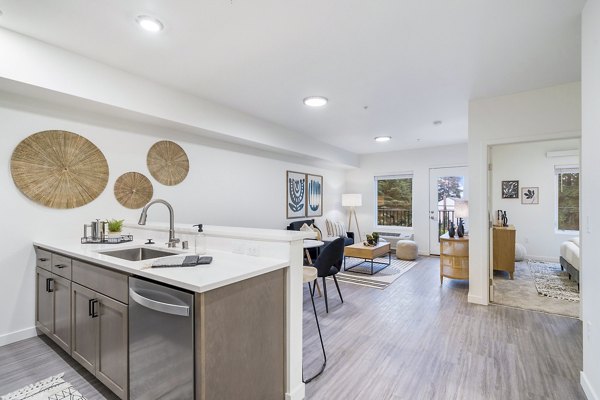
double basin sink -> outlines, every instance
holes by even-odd
[[[101,254],[126,260],[131,261],[140,261],[159,258],[169,256],[181,254],[182,253],[171,251],[154,249],[145,247],[137,247],[133,248],[106,251],[98,252]]]

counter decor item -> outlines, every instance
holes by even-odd
[[[108,222],[108,230],[111,235],[120,235],[120,234],[122,230],[122,226],[124,221],[123,219],[119,220],[113,219],[109,221]]]
[[[293,218],[299,218],[304,217],[306,213],[305,209],[306,197],[306,174],[292,171],[287,171],[286,178],[286,215],[288,219]]]
[[[24,195],[35,202],[51,208],[62,209],[68,209],[80,207],[96,199],[104,190],[108,181],[109,170],[107,162],[102,152],[91,142],[82,136],[71,132],[58,130],[49,130],[36,133],[29,136],[19,143],[13,152],[11,159],[11,173],[15,184]]]
[[[364,242],[364,245],[369,246],[376,246],[379,242],[379,234],[376,232],[371,233],[373,234],[367,234],[366,237],[366,242]]]
[[[450,226],[448,232],[448,234],[450,238],[454,238],[456,231],[455,226],[453,220],[451,223],[450,221]]]
[[[464,229],[464,225],[463,218],[458,218],[456,232],[457,236],[460,238],[464,237],[465,230]]]
[[[323,205],[323,177],[319,175],[315,175],[307,174],[307,200],[306,217],[316,217],[323,215],[322,203]]]
[[[114,184],[114,195],[118,202],[125,207],[131,209],[137,209],[141,208],[151,200],[153,195],[153,186],[149,179],[143,174],[136,172],[127,172],[119,177]]]
[[[502,181],[502,198],[505,199],[515,199],[519,198],[519,181],[517,180],[509,180],[505,181]]]
[[[174,142],[165,140],[155,143],[148,152],[147,157],[147,166],[152,176],[160,183],[169,186],[173,186],[182,182],[186,177],[189,171],[189,160],[183,148]]]

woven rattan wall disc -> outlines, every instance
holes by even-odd
[[[119,177],[116,181],[114,187],[114,193],[118,202],[125,207],[132,209],[137,209],[142,207],[148,203],[151,199],[153,194],[153,186],[149,179],[143,174],[136,172],[127,172]]]
[[[178,145],[171,141],[159,141],[152,146],[149,151],[147,157],[147,165],[152,176],[159,182],[165,185],[171,186],[176,185],[183,181],[189,172],[189,160],[184,150]]]
[[[107,162],[101,151],[91,142],[85,138],[72,132],[53,130],[41,132],[31,135],[19,143],[12,154],[11,163],[11,173],[16,186],[20,189],[25,196],[38,203],[52,208],[65,209],[80,207],[90,202],[99,196],[107,186],[109,171]]]

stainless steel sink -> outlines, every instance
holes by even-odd
[[[132,248],[99,252],[101,254],[122,259],[130,261],[137,261],[160,258],[167,256],[176,255],[180,253],[174,252],[143,247],[138,247],[136,248]]]

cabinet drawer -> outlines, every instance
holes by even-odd
[[[38,248],[35,249],[36,253],[36,266],[40,268],[42,268],[46,270],[51,271],[51,254],[49,251]]]
[[[108,269],[90,264],[77,260],[73,260],[72,273],[72,280],[86,287],[126,304],[128,303],[128,276],[124,274]]]
[[[51,271],[56,274],[70,280],[71,278],[72,263],[71,258],[56,254],[52,254],[51,261]]]

